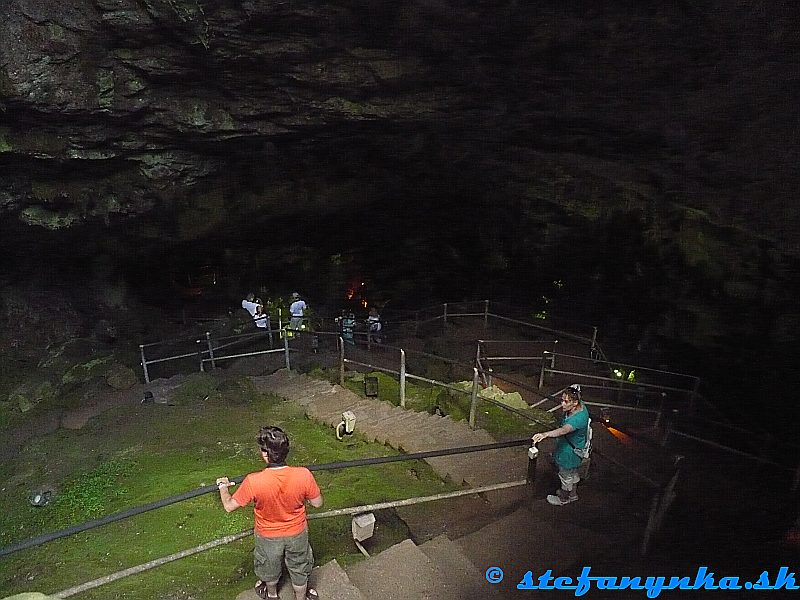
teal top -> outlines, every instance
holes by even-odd
[[[581,402],[580,410],[570,416],[564,418],[562,425],[568,424],[575,428],[573,432],[557,438],[556,448],[554,454],[554,458],[559,467],[566,469],[574,469],[581,465],[582,459],[574,452],[573,448],[583,449],[586,444],[586,437],[589,418],[589,413],[585,406]]]

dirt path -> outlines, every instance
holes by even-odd
[[[60,429],[78,430],[82,428],[93,418],[117,407],[141,403],[146,391],[153,393],[154,401],[167,403],[172,392],[186,380],[186,375],[177,375],[167,379],[153,381],[149,384],[137,384],[126,390],[119,390],[106,386],[101,389],[88,392],[80,406],[68,409],[58,407],[33,415],[30,420],[5,432],[0,449],[0,460],[8,460],[29,440],[48,435]]]

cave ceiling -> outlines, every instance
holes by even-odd
[[[416,207],[504,207],[528,222],[549,222],[560,214],[594,221],[618,210],[638,212],[654,238],[674,234],[674,223],[688,219],[768,240],[782,251],[797,253],[798,121],[798,10],[794,4],[712,0],[696,2],[576,2],[342,0],[329,2],[234,0],[0,0],[0,216],[6,244],[33,243],[50,232],[91,227],[105,239],[180,243],[210,238],[227,239],[280,219]]]

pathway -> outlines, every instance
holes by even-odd
[[[514,586],[528,568],[546,566],[562,573],[615,547],[629,546],[641,536],[649,494],[610,464],[601,464],[591,486],[582,489],[580,502],[564,507],[551,507],[543,498],[555,483],[550,467],[541,460],[534,489],[522,488],[398,509],[398,515],[408,524],[415,542],[410,538],[344,570],[335,560],[315,569],[311,580],[324,600],[469,600],[476,598],[530,597],[531,591],[519,592]],[[333,427],[340,422],[342,411],[351,410],[357,417],[356,434],[411,452],[495,442],[485,430],[472,430],[463,422],[402,409],[385,402],[361,397],[337,385],[283,370],[268,376],[252,377],[258,389],[300,403],[309,417]],[[439,475],[471,487],[524,478],[527,462],[525,447],[481,452],[479,461],[472,455],[433,458],[426,460]],[[488,583],[483,573],[491,566],[501,566],[510,576],[497,586]],[[257,600],[255,593],[251,589],[238,595],[236,600]],[[280,598],[293,600],[290,586],[284,585]],[[615,503],[608,505],[609,491],[616,491]],[[600,444],[609,443],[609,436],[600,434]],[[631,526],[620,527],[621,521]]]

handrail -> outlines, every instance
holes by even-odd
[[[56,593],[53,597],[60,598],[66,598],[85,591],[96,588],[131,575],[135,575],[168,563],[214,548],[240,540],[253,535],[254,529],[249,529],[238,533],[225,536],[209,542],[114,573]],[[305,516],[310,520],[348,515],[353,515],[390,508],[394,508],[459,497],[519,487],[529,484],[528,480],[517,480],[438,494],[430,496],[414,497],[408,499],[335,509],[321,512],[310,512]]]
[[[79,533],[150,511],[219,490],[217,485],[209,485],[174,496],[108,515],[104,517],[31,538],[0,548],[0,557]],[[307,466],[310,471],[320,471],[372,465],[409,460],[417,460],[434,457],[468,453],[526,445],[530,445],[530,438],[525,438],[503,442],[451,448],[390,456],[369,458]],[[231,482],[241,483],[245,476],[231,478]]]
[[[669,371],[636,365],[613,361],[592,359],[591,357],[579,356],[559,353],[555,352],[554,355],[558,357],[569,358],[586,361],[590,361],[594,363],[604,363],[608,365],[633,369],[638,371],[642,371],[683,377],[696,381],[700,377],[693,375]]]
[[[346,358],[343,353],[341,356],[342,366],[346,363],[353,364],[401,376],[401,388],[403,377],[420,380],[448,389],[465,394],[469,394],[470,392],[452,386],[443,382],[413,375],[404,371],[402,372],[394,371],[390,369],[353,360]],[[496,400],[483,396],[477,395],[481,400],[521,417],[527,421],[536,423],[543,426],[550,427],[550,423],[545,423],[539,419],[522,411],[504,404]],[[644,481],[649,485],[658,488],[658,484],[648,477],[640,473],[636,470],[604,454],[598,450],[594,448],[593,453],[608,460],[620,467],[627,470]],[[530,407],[533,408],[548,398],[553,399],[551,396],[545,396],[542,401]],[[643,409],[636,409],[645,412],[656,412]],[[548,412],[551,412],[559,407],[555,407]],[[555,393],[560,394],[563,390]]]
[[[588,343],[592,343],[592,338],[590,338],[569,332],[539,325],[520,320],[507,317],[493,313],[489,313],[489,316],[498,319],[538,329],[552,333],[560,334],[560,336],[569,338],[574,340]]]

